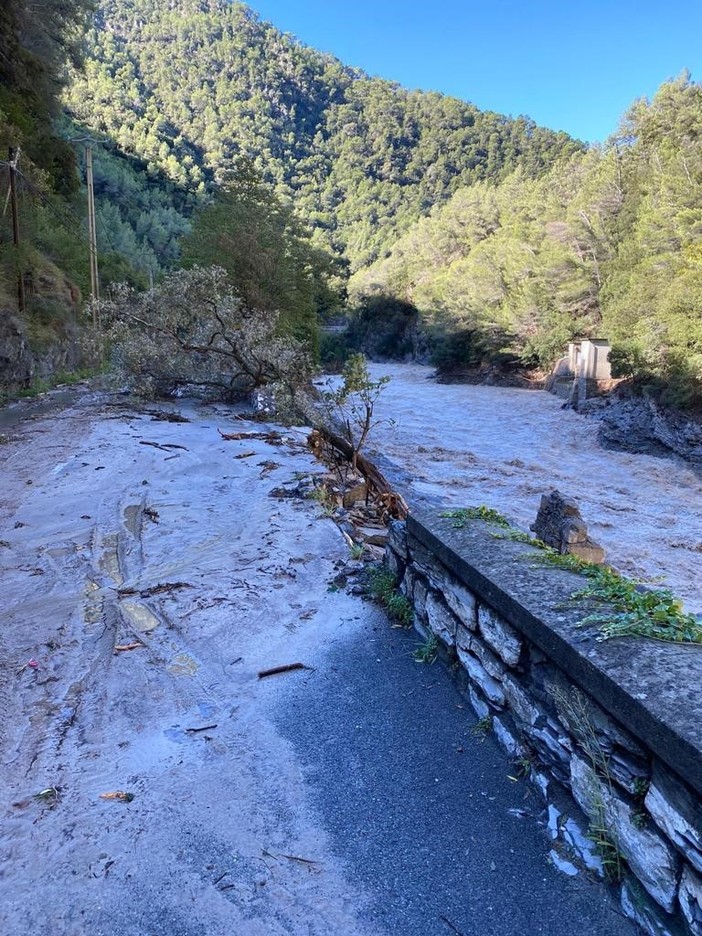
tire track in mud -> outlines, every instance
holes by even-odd
[[[23,674],[20,692],[8,694],[13,760],[7,777],[15,808],[8,797],[0,839],[7,898],[0,912],[0,929],[17,934],[56,931],[125,934],[197,932],[204,912],[207,934],[283,934],[302,926],[311,933],[363,933],[355,920],[363,896],[348,892],[314,820],[308,816],[292,750],[277,734],[259,706],[276,688],[257,684],[256,669],[294,654],[312,659],[340,616],[316,617],[322,598],[345,607],[345,596],[324,594],[334,571],[331,556],[343,549],[335,527],[316,533],[313,505],[267,501],[255,459],[236,461],[237,447],[218,441],[175,462],[157,448],[137,449],[145,427],[130,413],[105,431],[67,422],[72,444],[45,446],[25,490],[29,470],[18,454],[17,505],[7,516],[28,522],[1,571],[16,597],[10,616],[27,630],[5,644],[11,655],[36,654],[41,669]],[[101,803],[99,793],[119,789],[135,794],[134,804]],[[309,471],[311,458],[296,445],[285,463]],[[147,431],[159,445],[173,445],[172,426]],[[317,869],[283,856],[306,855],[323,862]],[[57,798],[38,802],[32,794],[52,786]],[[8,567],[42,567],[34,590],[30,573]],[[270,447],[256,444],[257,454],[270,466]],[[145,646],[117,653],[115,647],[134,641]],[[75,897],[66,900],[66,881]],[[314,534],[314,550],[304,548]]]

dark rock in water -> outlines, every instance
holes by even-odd
[[[682,413],[664,408],[648,397],[624,400],[615,400],[603,408],[601,422],[598,432],[598,440],[604,448],[662,456],[677,455],[702,467],[702,425]]]
[[[572,554],[585,561],[600,564],[604,563],[605,553],[603,548],[589,538],[586,525],[574,500],[563,495],[554,489],[551,493],[543,495],[536,520],[531,526],[531,530],[547,545],[557,550],[562,554]]]

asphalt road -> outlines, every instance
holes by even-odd
[[[305,785],[349,877],[372,897],[362,917],[375,929],[394,936],[504,936],[584,934],[610,936],[636,933],[637,929],[623,917],[609,890],[580,876],[571,879],[555,869],[546,857],[549,850],[541,801],[524,779],[514,780],[516,770],[492,736],[476,731],[476,718],[442,663],[417,664],[411,656],[419,638],[414,634],[388,627],[386,621],[371,613],[361,634],[330,649],[320,670],[285,690],[274,712],[275,723],[292,744],[301,763]]]

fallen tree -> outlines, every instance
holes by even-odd
[[[186,391],[226,400],[241,398],[263,387],[270,387],[278,416],[300,419],[313,427],[309,445],[320,458],[338,467],[343,462],[363,475],[372,494],[389,517],[406,517],[408,508],[377,467],[361,453],[372,429],[383,423],[374,416],[374,406],[389,378],[371,379],[363,354],[351,355],[339,383],[319,392],[311,388],[312,361],[303,344],[290,336],[278,333],[276,313],[247,308],[235,293],[224,270],[214,267],[176,271],[150,290],[141,294],[126,286],[117,287],[112,296],[90,309],[100,324],[99,333],[120,379],[126,381],[132,390],[144,396],[170,396]]]
[[[319,458],[335,467],[342,474],[341,465],[346,465],[352,473],[359,472],[365,480],[369,492],[382,506],[387,518],[404,519],[409,511],[404,500],[392,487],[377,466],[362,453],[371,431],[389,421],[375,417],[375,406],[389,378],[371,379],[364,354],[354,354],[348,360],[342,373],[341,381],[334,386],[329,380],[325,389],[315,395],[307,391],[297,397],[297,406],[305,421],[314,428],[308,439],[309,445]]]
[[[408,506],[400,494],[396,492],[375,464],[359,453],[355,453],[356,468],[363,476],[371,492],[382,505],[388,517],[395,519],[405,519],[408,514]],[[308,438],[308,443],[313,452],[323,461],[329,461],[330,449],[338,453],[351,465],[354,454],[353,447],[330,426],[320,426],[312,431]]]
[[[224,270],[218,267],[196,268],[174,272],[152,289],[139,293],[125,285],[116,287],[109,299],[97,303],[90,311],[100,323],[99,331],[107,353],[118,374],[136,392],[146,397],[171,396],[185,389],[215,398],[229,400],[243,397],[262,387],[272,386],[281,401],[309,380],[313,370],[311,357],[303,343],[279,330],[277,312],[247,307],[237,295]]]

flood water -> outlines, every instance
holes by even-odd
[[[597,444],[598,420],[561,409],[562,400],[540,391],[480,386],[438,384],[432,377],[433,369],[417,365],[375,364],[370,367],[374,378],[385,374],[392,378],[375,407],[379,418],[394,420],[394,427],[383,425],[376,428],[371,445],[386,459],[385,471],[393,476],[411,503],[423,499],[451,506],[485,505],[497,509],[525,531],[536,517],[541,495],[554,488],[577,501],[592,538],[607,549],[607,561],[628,576],[672,588],[693,612],[702,614],[702,524],[702,480],[681,460],[608,451]]]

